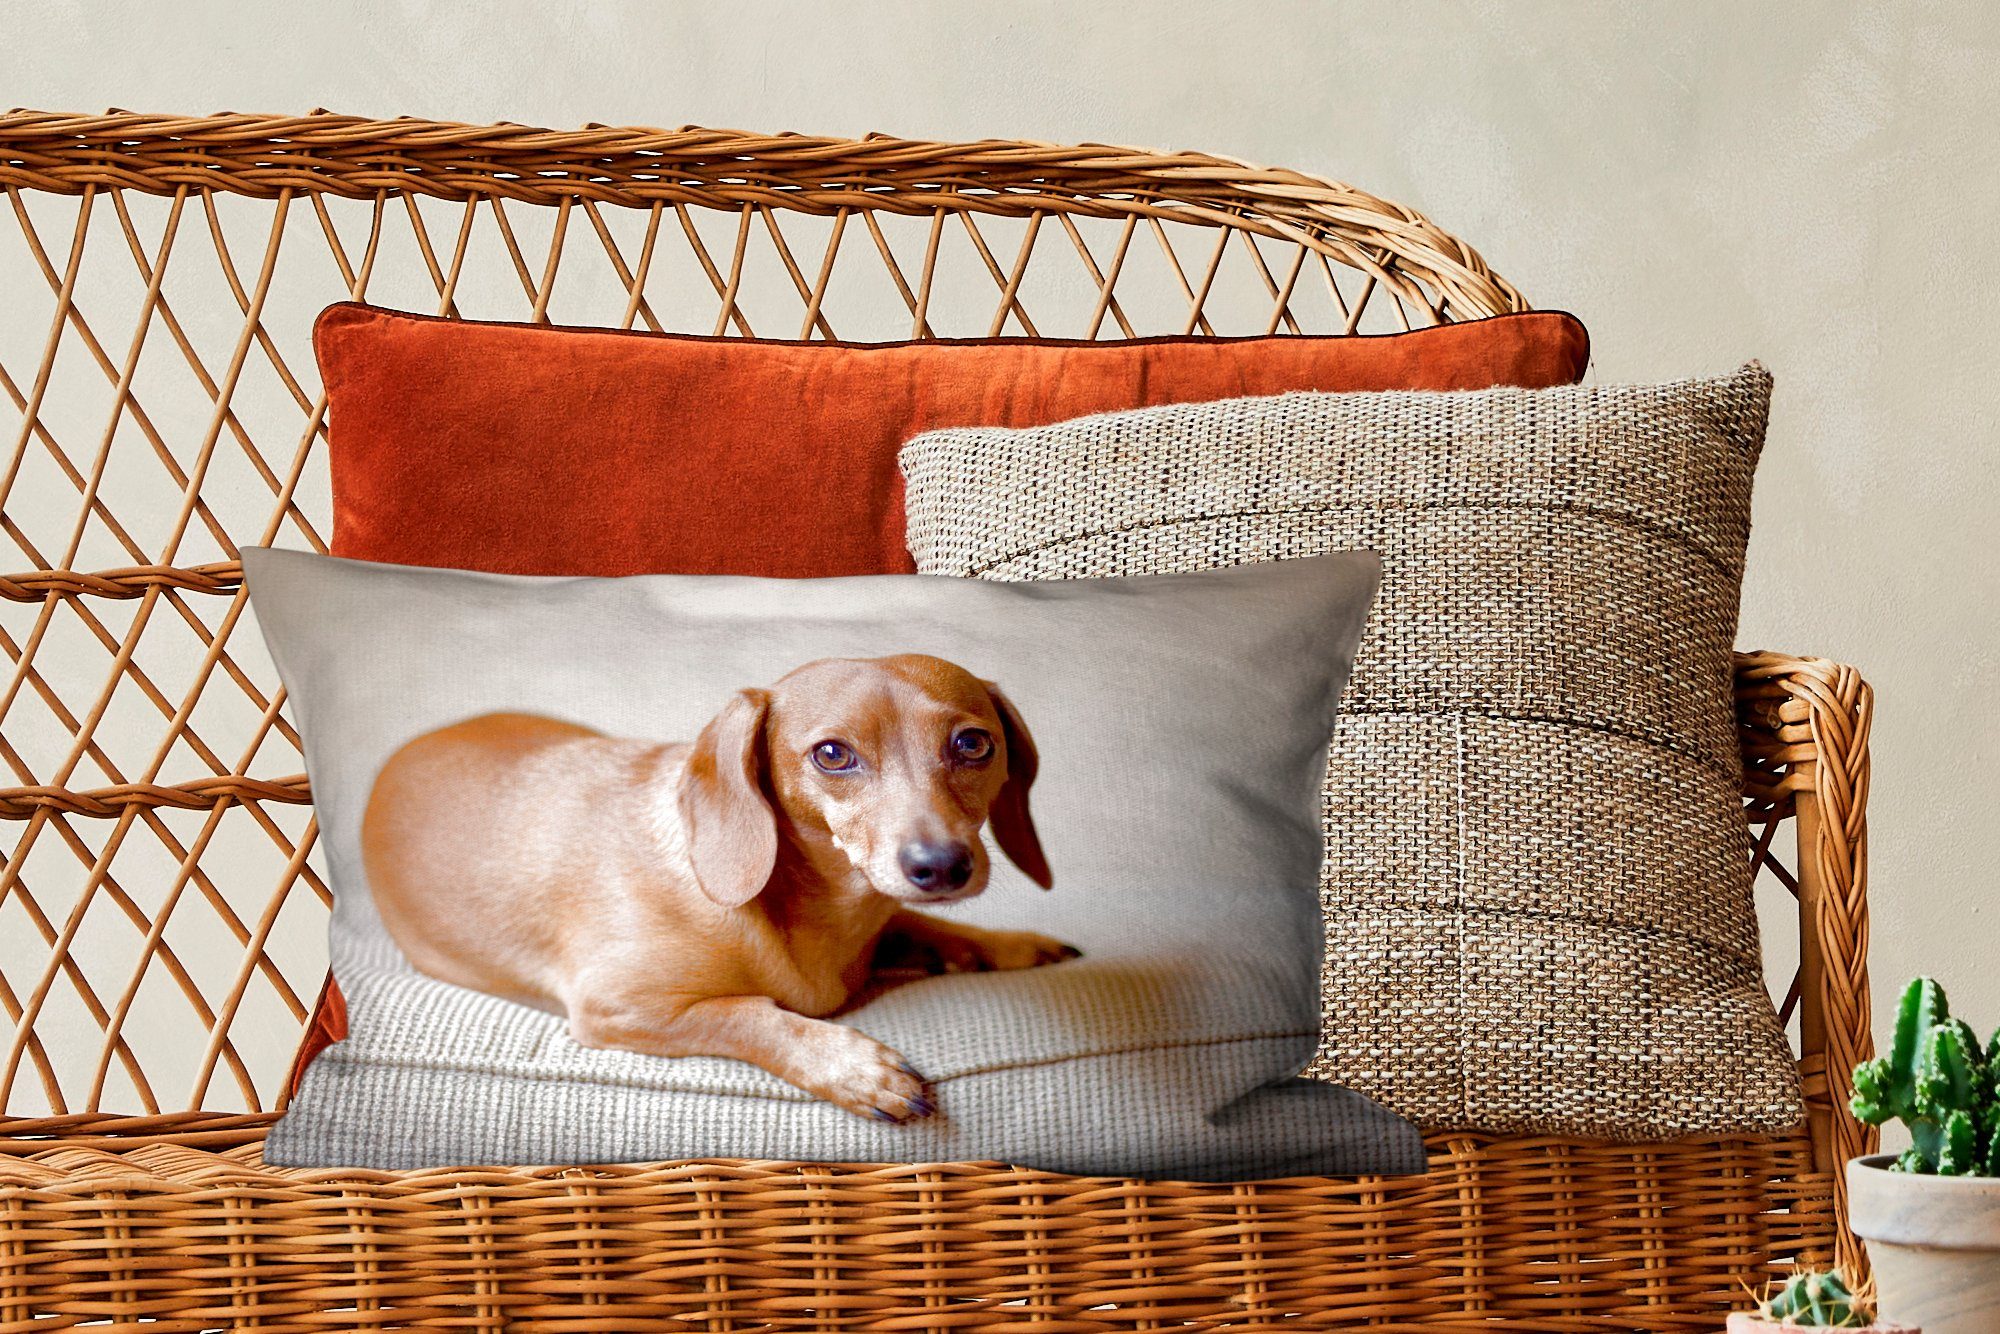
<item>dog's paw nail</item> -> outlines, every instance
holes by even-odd
[[[935,1110],[934,1106],[926,1097],[907,1100],[908,1107],[913,1117],[921,1118],[931,1116]]]
[[[874,1107],[869,1109],[871,1116],[880,1121],[887,1123],[894,1123],[896,1119],[891,1113],[879,1107]]]
[[[1058,952],[1058,959],[1064,961],[1083,957],[1083,951],[1073,946],[1064,945]]]
[[[898,1062],[897,1067],[900,1071],[916,1079],[921,1079],[922,1077],[918,1071],[906,1061]]]

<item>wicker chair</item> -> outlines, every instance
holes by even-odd
[[[1800,968],[1783,1007],[1796,1026],[1811,1122],[1791,1135],[1637,1145],[1438,1131],[1421,1180],[1294,1180],[1229,1186],[1073,1178],[988,1164],[878,1166],[725,1161],[394,1173],[275,1170],[258,1155],[324,960],[325,903],[294,735],[244,609],[237,542],[323,546],[328,501],[305,315],[346,297],[493,317],[818,338],[1364,331],[1522,310],[1527,302],[1472,251],[1421,216],[1346,186],[1206,155],[997,141],[951,144],[597,127],[568,132],[335,117],[14,114],[0,117],[0,166],[13,224],[0,223],[0,381],[15,412],[0,524],[20,572],[0,577],[0,639],[8,658],[0,816],[13,823],[0,904],[0,1212],[0,1330],[445,1328],[1125,1331],[1157,1328],[1716,1329],[1717,1311],[1796,1261],[1860,1260],[1844,1221],[1839,1164],[1873,1143],[1843,1112],[1849,1068],[1869,1051],[1864,880],[1869,690],[1852,669],[1819,659],[1752,653],[1737,664],[1747,808],[1763,883],[1797,898]]]

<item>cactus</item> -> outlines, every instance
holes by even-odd
[[[1913,979],[1901,996],[1890,1053],[1856,1066],[1851,1111],[1862,1122],[1878,1126],[1893,1118],[1905,1122],[1913,1144],[1897,1158],[1894,1169],[1918,1174],[2000,1176],[2000,1032],[1984,1046],[1967,1023],[1951,1016],[1944,990],[1931,978]]]
[[[1795,1275],[1777,1287],[1761,1305],[1762,1314],[1769,1320],[1806,1328],[1866,1328],[1873,1323],[1874,1312],[1853,1293],[1840,1275],[1832,1272],[1804,1272]]]

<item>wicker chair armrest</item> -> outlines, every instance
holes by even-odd
[[[1840,1259],[1858,1268],[1866,1262],[1847,1227],[1842,1174],[1845,1159],[1876,1151],[1879,1133],[1857,1122],[1847,1111],[1853,1066],[1873,1054],[1867,958],[1867,806],[1873,690],[1854,667],[1829,660],[1770,652],[1736,654],[1735,695],[1745,772],[1744,793],[1753,824],[1761,827],[1758,858],[1794,890],[1800,916],[1799,1008],[1801,1061],[1818,1167],[1833,1173],[1841,1224]],[[1772,844],[1780,823],[1790,819],[1796,834],[1796,869],[1788,872]]]

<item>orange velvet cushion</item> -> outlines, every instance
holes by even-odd
[[[1587,334],[1571,315],[1542,311],[1387,336],[1158,339],[1094,343],[1008,339],[864,345],[784,342],[455,321],[342,304],[321,315],[314,339],[330,402],[335,554],[378,561],[531,574],[723,573],[802,577],[909,572],[896,451],[912,435],[948,425],[1032,426],[1108,410],[1300,390],[1537,388],[1577,382],[1587,364]]]
[[[910,436],[949,425],[1034,426],[1104,411],[1291,391],[1470,390],[1500,385],[1539,388],[1578,382],[1587,367],[1588,337],[1579,320],[1560,312],[1529,312],[1390,335],[1161,338],[1106,342],[1006,339],[874,344],[808,343],[459,321],[340,303],[321,314],[315,346],[328,396],[336,555],[375,561],[529,574],[719,573],[798,577],[910,572],[896,452]],[[294,1087],[313,1055],[346,1032],[338,990],[328,983],[293,1068]]]

